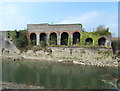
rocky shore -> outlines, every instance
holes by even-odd
[[[48,49],[44,49],[33,51],[35,50],[29,50],[26,52],[21,53],[17,52],[13,52],[9,51],[9,53],[7,49],[4,49],[4,52],[1,53],[1,57],[11,59],[14,61],[24,60],[22,61],[29,60],[34,60],[32,61],[36,60],[40,61],[41,60],[52,62],[63,63],[71,63],[81,65],[95,66],[104,67],[104,66],[111,67],[118,67],[118,63],[120,59],[116,59],[111,56],[113,56],[111,51],[111,49],[94,49],[80,48],[76,48],[72,49],[68,48],[46,48]]]
[[[105,66],[108,67],[118,67],[118,65],[119,61],[117,59],[111,60],[106,60],[108,61],[103,60],[99,61],[95,60],[80,60],[66,59],[43,59],[35,57],[31,57],[17,56],[2,56],[2,58],[6,59],[10,59],[14,61],[27,61],[31,60],[36,61],[34,60],[39,61],[46,61],[60,63],[71,63],[77,65],[92,66],[105,67]]]

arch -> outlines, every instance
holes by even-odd
[[[46,43],[47,36],[46,33],[42,32],[41,34],[40,32],[40,42],[43,41]]]
[[[68,45],[68,35],[70,35],[66,32],[63,32],[61,35],[61,45]]]
[[[53,32],[50,34],[50,43],[48,44],[53,45],[57,45],[57,34]]]
[[[10,38],[10,33],[8,31],[7,36],[7,38]]]
[[[68,33],[69,36],[70,34],[71,33],[65,30],[61,32],[60,31],[60,35],[65,32]]]
[[[93,45],[93,39],[91,38],[87,38],[85,41],[85,45]]]
[[[78,32],[74,32],[73,35],[73,44],[80,44],[80,33]]]
[[[41,34],[43,33],[47,35],[47,33],[43,31],[38,33]]]
[[[50,34],[53,33],[59,34],[58,33],[57,31],[56,31],[51,31]]]
[[[98,45],[101,46],[105,46],[106,39],[103,37],[101,38],[99,38],[98,41]]]
[[[30,36],[30,38],[32,45],[36,45],[36,34],[35,33],[31,33]]]
[[[76,30],[71,33],[74,34],[75,32],[79,32],[80,34],[80,30]]]

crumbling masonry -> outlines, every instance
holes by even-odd
[[[41,41],[47,42],[45,43],[48,45],[70,45],[81,44],[82,41],[85,41],[84,43],[86,44],[84,45],[95,45],[94,40],[96,39],[89,36],[84,40],[82,40],[82,35],[84,31],[83,32],[82,25],[80,24],[50,24],[52,25],[48,24],[28,24],[27,27],[27,35],[28,39],[33,40],[34,40],[36,45],[40,45]],[[97,45],[107,46],[111,46],[111,36],[102,35],[97,41],[98,41]]]

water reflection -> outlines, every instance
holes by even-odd
[[[102,88],[106,86],[106,84],[100,80],[100,76],[104,75],[105,74],[112,74],[117,75],[117,68],[99,67],[94,67],[77,65],[69,64],[63,64],[50,62],[34,61],[14,61],[16,62],[9,60],[3,60],[3,81],[7,81],[11,82],[20,83],[31,85],[38,85],[43,86],[47,88],[87,88],[87,87],[91,89],[95,89]]]

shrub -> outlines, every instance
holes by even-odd
[[[51,38],[49,40],[50,45],[57,45],[57,38],[55,36],[51,36]]]
[[[110,35],[112,33],[109,32],[109,28],[106,28],[102,25],[101,25],[97,27],[95,32],[92,32],[96,35]]]
[[[28,41],[26,35],[26,30],[23,30],[17,31],[16,30],[14,31],[9,32],[11,33],[13,43],[15,44],[18,49],[25,49],[28,45]]]
[[[45,41],[40,41],[40,46],[42,47],[46,47],[47,45]]]
[[[36,44],[36,40],[31,40],[29,41],[30,43],[28,44],[32,45],[35,45]]]

